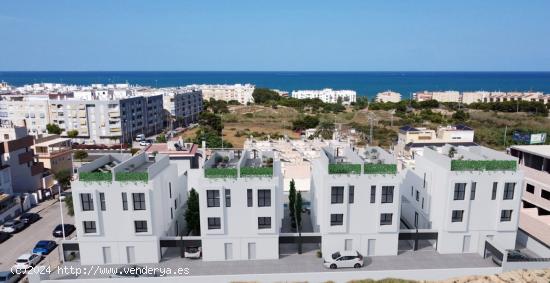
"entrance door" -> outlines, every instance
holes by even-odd
[[[256,243],[248,243],[248,259],[251,260],[256,259]]]
[[[225,260],[229,260],[233,259],[233,255],[232,251],[233,251],[232,247],[232,243],[225,243]]]
[[[375,246],[376,240],[374,239],[369,239],[368,242],[368,256],[374,256],[375,254]]]
[[[345,239],[345,250],[347,251],[351,251],[353,249],[352,240],[353,239]]]
[[[125,249],[127,249],[127,259],[128,263],[135,263],[135,247],[133,246],[129,246]]]
[[[471,236],[467,235],[465,237],[464,235],[463,244],[463,248],[462,252],[465,253],[471,252],[470,251],[470,246]]]
[[[103,254],[104,264],[108,264],[112,263],[111,256],[111,248],[109,247],[103,247]]]

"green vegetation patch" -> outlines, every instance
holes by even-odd
[[[516,161],[512,160],[451,160],[451,171],[516,171],[517,167]]]
[[[79,180],[85,182],[111,182],[112,180],[112,173],[94,172],[83,172],[79,173]]]
[[[123,182],[134,181],[147,182],[148,180],[148,173],[146,172],[117,172],[115,176],[115,180],[118,181]]]
[[[397,165],[395,164],[383,164],[365,163],[364,166],[364,173],[367,174],[396,174],[397,172]]]
[[[270,177],[273,176],[273,168],[271,167],[244,167],[240,168],[240,175],[241,177],[254,176],[266,176]]]
[[[236,178],[237,176],[237,168],[206,168],[205,171],[205,177],[210,178]]]
[[[359,164],[329,164],[328,168],[329,174],[361,174],[361,165]]]

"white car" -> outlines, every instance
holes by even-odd
[[[146,140],[142,140],[139,142],[140,146],[146,146],[150,145],[150,142]]]
[[[4,223],[2,231],[8,233],[15,233],[20,231],[25,228],[25,223],[21,222],[23,221],[16,220],[12,220]]]
[[[359,252],[355,251],[344,251],[342,252],[336,252],[332,254],[330,258],[325,258],[323,263],[326,268],[334,269],[348,267],[359,268],[363,267],[364,263],[363,256]]]
[[[191,247],[187,247],[184,253],[184,257],[187,258],[200,259],[202,255],[202,248],[200,247],[193,247],[189,246]]]
[[[41,258],[41,256],[36,254],[23,254],[17,259],[15,264],[12,268],[12,271],[20,271],[27,270],[35,266],[40,262]]]

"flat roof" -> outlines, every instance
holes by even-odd
[[[191,148],[189,150],[183,151],[170,150],[168,147],[167,143],[153,143],[145,150],[149,154],[153,154],[151,153],[156,152],[159,154],[164,154],[175,157],[179,156],[184,157],[191,157],[195,156],[198,148],[197,144],[193,144]]]
[[[549,158],[550,160],[550,145],[516,145],[511,147],[511,148],[524,152],[540,156],[545,158]]]
[[[42,142],[36,143],[35,146],[48,146],[53,145],[64,142],[71,140],[68,138],[57,138],[55,139]]]

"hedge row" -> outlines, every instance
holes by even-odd
[[[85,182],[111,182],[112,180],[112,173],[94,172],[83,172],[79,173],[79,180]]]
[[[148,182],[149,177],[147,172],[117,172],[115,176],[115,180],[118,181],[124,182],[129,181],[135,181]]]
[[[205,171],[205,177],[210,178],[236,178],[237,176],[237,168],[206,168]]]
[[[359,164],[329,164],[328,168],[329,174],[361,174],[361,165]]]
[[[395,164],[381,164],[365,163],[364,166],[364,173],[367,174],[396,174],[397,172],[397,165]]]
[[[241,177],[254,176],[273,176],[273,168],[271,167],[244,167],[240,168],[240,175]]]
[[[514,171],[517,169],[517,165],[516,161],[512,160],[451,160],[451,171]]]

